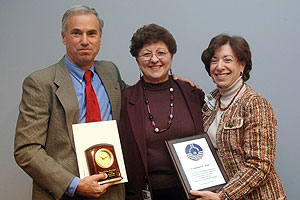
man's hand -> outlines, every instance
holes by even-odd
[[[217,195],[218,194],[210,191],[199,191],[191,190],[190,193],[195,196],[199,196],[199,197],[195,199],[197,200],[220,200],[219,196]]]
[[[106,192],[107,188],[111,186],[114,183],[108,183],[100,185],[98,183],[99,180],[103,180],[107,178],[107,174],[95,174],[81,179],[76,189],[76,193],[82,196],[90,197],[93,198],[97,198],[99,197]]]
[[[175,74],[173,74],[173,79],[176,80],[181,80],[181,81],[189,83],[192,87],[196,87],[197,89],[202,90],[197,83],[194,82],[190,80],[179,76]]]

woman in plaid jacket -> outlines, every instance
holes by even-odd
[[[216,193],[208,191],[191,191],[192,195],[200,196],[196,199],[213,200],[235,200],[239,199],[254,200],[282,200],[287,199],[283,186],[274,168],[276,137],[277,132],[276,128],[277,122],[270,104],[265,98],[244,83],[250,78],[249,74],[252,68],[251,54],[249,46],[245,39],[238,37],[232,37],[223,34],[217,36],[212,39],[208,47],[202,54],[202,59],[208,72],[217,88],[206,97],[206,103],[203,108],[204,126],[205,130],[209,135],[213,144],[217,150],[226,172],[230,180],[223,188],[221,192]]]

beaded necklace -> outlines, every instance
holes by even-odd
[[[154,116],[151,113],[150,105],[149,103],[149,99],[147,97],[146,91],[145,87],[143,83],[144,82],[142,78],[143,91],[144,95],[144,101],[146,105],[147,110],[149,119],[151,122],[151,126],[153,127],[153,131],[158,134],[159,133],[161,133],[169,129],[172,123],[172,119],[174,118],[174,113],[173,115],[174,109],[174,98],[173,94],[174,90],[171,84],[172,81],[170,79],[170,86],[169,90],[170,94],[170,110],[169,119],[167,123],[167,127],[166,127],[162,129],[158,128],[154,120]]]
[[[222,111],[226,111],[231,105],[234,101],[237,96],[243,87],[244,86],[244,82],[242,85],[235,95],[227,106],[228,107],[222,108],[221,105],[221,96],[220,94],[219,101],[219,109]]]

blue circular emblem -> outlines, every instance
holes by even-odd
[[[203,156],[203,150],[199,145],[192,143],[193,144],[188,144],[185,149],[185,152],[189,159],[196,161],[201,159]]]

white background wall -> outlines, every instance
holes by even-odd
[[[174,56],[173,67],[173,72],[195,81],[207,92],[215,87],[205,70],[200,58],[201,53],[208,45],[210,39],[217,34],[224,33],[243,36],[249,43],[253,54],[253,69],[248,83],[271,102],[278,120],[277,155],[275,166],[283,182],[289,199],[298,199],[300,176],[299,170],[300,134],[298,128],[300,116],[299,101],[300,103],[299,86],[300,28],[299,1],[295,0],[226,0],[154,0],[150,1],[140,0],[92,0],[88,1],[68,0],[54,0],[50,1],[40,0],[28,0],[24,1],[10,0],[0,0],[0,89],[1,94],[0,101],[0,135],[0,199],[31,199],[31,180],[16,164],[13,158],[13,143],[15,126],[18,113],[18,106],[21,95],[21,83],[29,73],[55,63],[64,55],[65,49],[60,39],[61,18],[65,10],[75,4],[85,4],[95,7],[105,22],[103,37],[103,42],[98,59],[104,59],[113,61],[119,66],[123,79],[131,85],[137,81],[139,74],[135,59],[130,56],[129,51],[130,38],[137,28],[145,24],[156,23],[165,27],[172,33],[178,43],[178,53]]]

